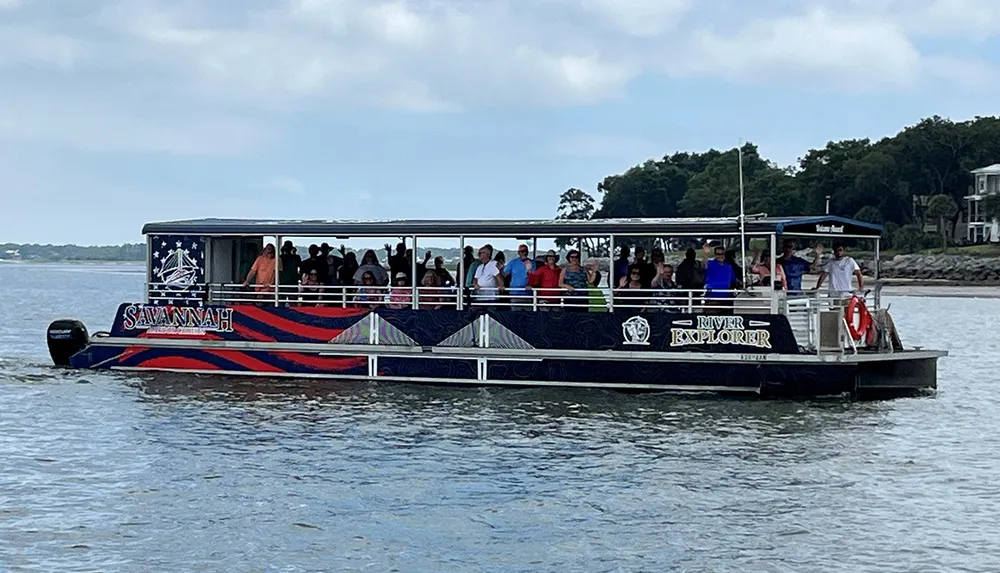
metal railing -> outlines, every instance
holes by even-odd
[[[229,283],[214,283],[208,285],[208,301],[212,304],[261,304],[298,306],[414,308],[427,309],[454,308],[459,298],[458,289],[448,287],[416,287],[367,286],[281,285],[276,288],[272,285],[248,285]]]
[[[293,285],[245,285],[238,283],[211,283],[198,293],[206,293],[203,299],[210,304],[240,304],[437,309],[446,308],[473,307],[511,308],[521,310],[543,310],[558,308],[596,312],[626,309],[653,312],[699,313],[725,310],[745,313],[771,313],[774,307],[770,289],[744,290],[615,289],[613,295],[609,288],[592,288],[573,291],[556,288],[505,289],[467,289],[461,291],[454,287],[421,287]]]

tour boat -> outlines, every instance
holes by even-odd
[[[150,223],[143,228],[148,250],[144,301],[121,304],[110,331],[91,334],[75,320],[55,320],[48,329],[48,345],[55,365],[75,368],[319,379],[359,380],[445,385],[582,387],[630,391],[711,392],[768,396],[795,396],[912,394],[936,388],[937,360],[947,352],[903,347],[878,292],[879,226],[832,216],[585,220],[430,220],[362,221],[208,219]],[[674,289],[624,293],[601,284],[584,296],[535,288],[513,297],[506,291],[487,301],[465,281],[464,262],[458,264],[455,287],[420,286],[418,255],[409,259],[414,280],[404,304],[388,304],[390,287],[287,285],[279,283],[246,287],[241,273],[264,248],[293,238],[301,253],[309,243],[357,240],[382,243],[386,238],[408,242],[413,253],[451,241],[453,247],[514,240],[547,250],[539,241],[599,239],[606,249],[668,239],[696,244],[713,239],[743,252],[748,241],[763,242],[775,254],[780,240],[843,242],[874,246],[874,296],[830,296],[820,291],[789,292],[770,286],[752,286],[724,293]]]

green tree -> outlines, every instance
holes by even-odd
[[[939,230],[941,237],[943,250],[947,250],[949,241],[947,231],[946,219],[951,219],[958,211],[958,207],[955,201],[950,195],[940,194],[931,197],[926,211],[926,216],[939,220]]]
[[[902,227],[928,218],[926,197],[945,194],[960,206],[972,182],[969,170],[1000,162],[1000,117],[980,117],[960,123],[936,116],[922,120],[895,135],[876,141],[861,139],[828,142],[823,148],[807,150],[794,170],[783,168],[760,156],[758,149],[750,142],[743,147],[746,212],[765,212],[772,215],[822,214],[829,196],[832,214],[847,216],[865,215],[870,220],[876,210],[883,225],[890,223]],[[739,182],[737,149],[698,153],[678,152],[636,165],[621,174],[608,176],[596,187],[601,201],[592,218],[624,217],[731,216],[739,213]],[[957,222],[959,209],[944,218]]]
[[[892,242],[893,248],[905,253],[911,253],[919,251],[924,247],[926,238],[922,230],[919,226],[910,224],[900,227],[892,238]]]
[[[595,214],[594,198],[578,188],[569,188],[560,197],[557,219],[568,220],[584,220],[589,219]],[[607,256],[607,241],[600,238],[584,237],[578,237],[588,254],[599,256]],[[561,237],[556,239],[555,244],[560,248],[565,248],[578,242],[573,238]]]
[[[883,217],[881,212],[875,207],[870,205],[861,208],[854,216],[853,218],[859,221],[880,225],[883,224]]]

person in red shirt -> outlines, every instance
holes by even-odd
[[[560,291],[559,284],[562,269],[557,264],[559,258],[554,250],[549,250],[545,256],[545,265],[530,273],[529,279],[531,287],[535,289],[544,289],[539,291],[538,296],[539,302],[543,304],[558,304]]]

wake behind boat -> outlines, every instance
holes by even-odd
[[[120,305],[110,332],[88,333],[83,323],[59,320],[48,328],[48,344],[55,364],[74,368],[179,372],[466,385],[586,387],[633,391],[701,391],[776,396],[906,394],[936,388],[938,351],[904,348],[887,311],[880,308],[878,274],[879,226],[833,216],[758,218],[735,218],[507,221],[499,220],[328,221],[194,220],[146,224],[147,274],[145,301]],[[796,283],[796,260],[758,257],[753,269],[764,280],[753,286],[717,283],[726,262],[726,245],[762,239],[774,254],[785,241],[868,241],[876,247],[875,291],[871,301],[851,287],[852,271],[838,249],[825,290],[808,291]],[[616,246],[648,244],[670,245],[712,238],[718,243],[685,270],[701,269],[701,283],[676,284],[663,260],[616,266],[604,277],[574,248],[564,266],[554,252],[527,254],[542,239],[561,239],[583,246],[590,237],[614,254]],[[389,258],[389,273],[368,253],[354,268],[347,253],[325,252],[289,269],[290,252],[275,253],[286,240],[374,239],[389,237],[411,242]],[[454,241],[463,252],[472,240],[479,246],[480,261],[460,260],[455,273],[414,256],[427,241]],[[517,260],[498,262],[486,241],[523,240]],[[746,272],[732,274],[741,283]]]

